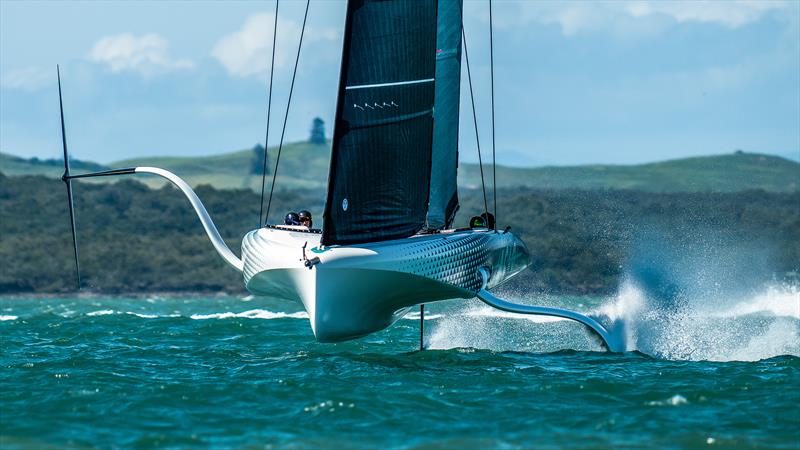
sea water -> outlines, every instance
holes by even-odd
[[[249,448],[440,448],[755,447],[800,448],[800,292],[795,286],[773,285],[721,301],[712,297],[662,308],[634,283],[626,281],[615,296],[604,297],[535,296],[504,292],[517,301],[570,308],[599,315],[622,329],[629,352],[609,355],[583,326],[560,319],[522,316],[495,311],[476,301],[448,301],[425,308],[425,351],[419,351],[419,314],[416,310],[389,329],[346,344],[315,343],[305,312],[292,303],[273,299],[231,296],[67,297],[0,297],[0,445],[3,449],[80,447]]]

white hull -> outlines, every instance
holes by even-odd
[[[483,285],[480,269],[485,268],[489,274],[488,287],[496,286],[527,267],[529,256],[526,246],[512,233],[477,230],[433,234],[376,243],[320,248],[320,234],[269,228],[263,228],[247,233],[242,244],[243,271],[246,287],[253,294],[289,299],[301,303],[309,315],[312,329],[318,342],[332,342],[353,339],[388,327],[401,317],[414,305],[447,299],[475,297]],[[320,261],[306,268],[306,261],[318,257]]]

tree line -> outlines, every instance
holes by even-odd
[[[510,285],[554,293],[597,294],[613,292],[623,278],[643,264],[680,272],[694,255],[728,271],[731,279],[741,279],[738,270],[763,278],[797,280],[800,262],[800,194],[753,191],[734,193],[646,193],[634,191],[572,190],[548,190],[523,188],[498,190],[498,226],[509,226],[527,243],[532,255],[532,267]],[[100,292],[244,292],[241,275],[227,267],[212,248],[187,200],[172,186],[152,190],[132,179],[110,184],[74,183],[81,267],[85,288]],[[38,176],[8,177],[0,173],[0,293],[54,293],[75,290],[71,240],[65,190],[61,181]],[[259,196],[250,190],[219,190],[203,185],[196,189],[229,246],[238,254],[242,236],[259,224]],[[318,190],[288,190],[275,193],[270,220],[279,221],[288,210],[309,209],[320,225],[325,193]],[[480,190],[462,190],[457,226],[465,226],[470,216],[481,213],[483,198]]]

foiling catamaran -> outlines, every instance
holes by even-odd
[[[253,294],[293,300],[302,304],[309,316],[312,331],[319,342],[337,342],[361,337],[387,328],[417,305],[448,299],[476,297],[492,307],[509,312],[563,317],[583,323],[600,337],[607,350],[624,352],[624,343],[592,317],[563,309],[515,304],[496,297],[489,291],[527,268],[530,263],[528,247],[508,229],[498,231],[491,220],[466,229],[452,229],[458,205],[457,185],[459,105],[462,43],[462,0],[350,0],[347,5],[340,78],[327,193],[322,230],[269,224],[249,232],[243,238],[240,257],[233,253],[222,239],[203,204],[187,183],[168,170],[152,167],[136,167],[73,175],[69,169],[60,76],[58,82],[66,182],[79,289],[80,277],[71,180],[82,178],[147,173],[165,178],[181,190],[189,200],[218,254],[234,269],[242,273],[246,289]]]

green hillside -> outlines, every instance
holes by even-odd
[[[655,192],[731,192],[754,189],[776,192],[792,192],[800,189],[800,163],[776,156],[751,153],[738,152],[730,154],[687,158],[639,165],[606,165],[558,166],[531,168],[517,168],[498,166],[498,186],[504,187],[521,186],[554,189],[625,189]],[[479,188],[480,175],[478,166],[463,164],[459,173],[459,184]],[[491,166],[484,166],[486,176],[491,173]]]
[[[112,167],[155,166],[170,170],[183,178],[191,185],[209,184],[219,189],[232,188],[249,188],[260,192],[262,182],[260,172],[262,165],[260,158],[257,159],[254,150],[250,149],[210,156],[198,157],[148,157],[124,160],[112,163]],[[330,145],[317,145],[304,142],[287,144],[283,147],[276,185],[278,189],[309,188],[322,188],[326,186],[330,151]],[[269,148],[269,154],[267,188],[268,189],[275,163],[278,148]],[[164,183],[159,179],[154,178],[145,182],[153,187]],[[253,173],[254,163],[257,170]]]
[[[639,165],[603,165],[559,166],[528,168],[497,166],[498,187],[512,187],[521,186],[550,189],[621,189],[654,192],[732,192],[757,189],[773,192],[795,192],[800,190],[800,163],[776,156],[751,153],[738,152],[729,154],[679,159]],[[179,175],[192,185],[209,184],[217,188],[247,188],[259,191],[261,187],[260,164],[254,149],[209,156],[197,157],[146,157],[113,162],[110,167],[149,166],[162,167]],[[284,145],[277,180],[277,189],[312,188],[325,188],[327,181],[330,145],[316,145],[302,142]],[[0,154],[0,171],[10,175],[35,174],[58,177],[63,171],[58,160],[36,161]],[[462,163],[459,169],[459,185],[468,188],[480,187],[480,174],[478,165]],[[102,170],[103,166],[75,160],[72,167],[76,170]],[[270,148],[267,187],[268,189],[278,149]],[[165,183],[160,178],[142,178],[147,185],[157,187]],[[484,170],[487,177],[487,186],[491,184],[491,165],[485,165]]]

